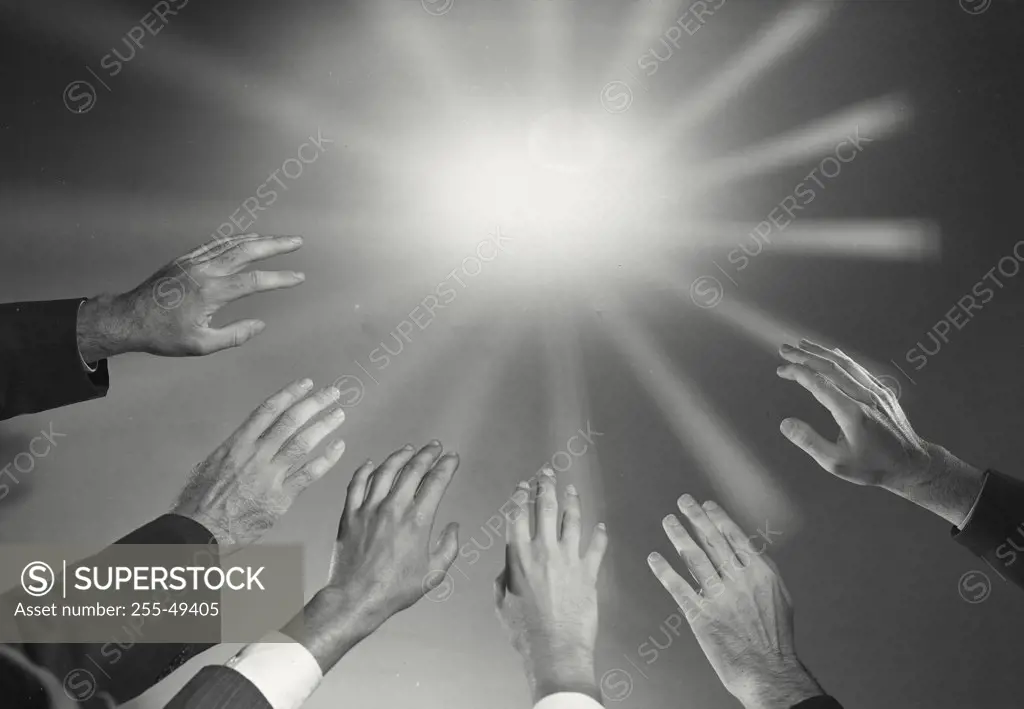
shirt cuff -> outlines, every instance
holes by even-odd
[[[564,692],[560,692],[546,696],[539,702],[535,705],[534,709],[601,709],[602,705],[591,697],[584,694]]]
[[[980,500],[981,500],[985,490],[986,485],[990,476],[988,470],[984,474],[983,481],[981,489],[972,506],[965,517],[962,523],[958,526],[958,530],[962,531],[968,525],[978,506]]]
[[[258,688],[273,709],[299,709],[320,684],[323,676],[318,663],[305,647],[282,633],[277,632],[266,635],[260,642],[248,645],[225,664],[245,677]]]
[[[91,365],[85,361],[84,357],[79,349],[78,351],[79,357],[84,369],[91,374],[96,373],[98,368],[98,364]],[[85,303],[84,299],[79,302],[78,310],[79,316],[82,305]]]

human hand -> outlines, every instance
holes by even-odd
[[[840,350],[831,350],[803,339],[798,347],[782,346],[780,353],[789,363],[778,368],[779,376],[799,383],[827,408],[840,427],[840,435],[835,442],[827,440],[806,423],[796,418],[786,418],[780,426],[781,432],[831,474],[856,484],[882,487],[935,513],[956,525],[962,523],[981,491],[983,473],[960,460],[941,447],[929,443],[916,434],[893,393],[865,369]]]
[[[604,524],[597,525],[586,552],[581,551],[581,504],[574,487],[567,486],[560,516],[553,471],[545,468],[537,479],[533,514],[535,533],[531,538],[528,482],[520,483],[513,498],[520,508],[506,524],[506,566],[495,582],[497,612],[513,646],[522,657],[536,704],[544,697],[557,692],[580,692],[601,701],[594,670],[594,655],[598,629],[597,576],[608,542]]]
[[[254,293],[296,286],[304,281],[304,274],[290,271],[242,271],[253,262],[298,250],[302,244],[301,237],[271,236],[244,234],[205,244],[164,266],[138,286],[124,294],[91,298],[80,307],[77,328],[79,350],[87,363],[126,352],[134,351],[166,356],[199,356],[242,345],[264,329],[265,324],[258,320],[242,320],[218,329],[211,326],[213,316],[224,305]]]
[[[320,442],[340,426],[345,417],[343,408],[338,405],[317,421],[309,423],[338,400],[339,392],[333,386],[309,395],[313,383],[307,379],[292,384],[278,392],[253,411],[246,422],[195,469],[172,512],[195,520],[211,532],[220,546],[246,546],[257,540],[283,516],[300,493],[325,474],[338,462],[344,451],[344,443],[340,438],[329,445],[323,455],[312,460],[307,459]]]
[[[748,709],[786,709],[824,692],[798,659],[795,646],[792,599],[773,563],[752,545],[750,539],[718,505],[708,500],[702,508],[687,494],[679,499],[679,507],[695,530],[699,545],[674,514],[663,519],[664,529],[690,574],[698,582],[696,591],[659,553],[652,553],[648,559],[651,569],[682,610],[703,651],[726,689]]]
[[[442,581],[458,554],[458,524],[447,524],[435,545],[431,543],[436,515],[442,499],[458,467],[460,458],[454,452],[443,455],[441,442],[433,441],[416,453],[411,446],[395,451],[376,470],[369,460],[356,471],[350,483],[326,586],[307,605],[297,624],[285,632],[306,645],[325,673],[356,643],[372,633],[390,617],[416,603]]]

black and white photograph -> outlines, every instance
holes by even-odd
[[[0,709],[1021,709],[1024,605],[1024,124],[1024,2],[1007,0],[0,0]]]

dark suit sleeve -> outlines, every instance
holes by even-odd
[[[77,334],[78,309],[84,299],[0,304],[0,420],[23,414],[38,412],[104,396],[109,388],[109,375],[105,359],[97,364],[97,372],[91,373],[84,368],[78,349]]]
[[[832,697],[822,695],[822,696],[815,697],[802,701],[790,709],[843,709],[840,703]]]
[[[19,645],[19,649],[36,665],[45,668],[61,681],[73,670],[86,669],[95,677],[95,694],[106,693],[118,702],[123,703],[141,694],[193,657],[214,644],[213,642],[188,644],[135,642],[126,647],[108,643],[31,643]],[[188,518],[168,513],[142,527],[114,544],[215,545],[212,535],[203,526]],[[160,622],[175,622],[175,618],[148,618],[147,632],[158,635]],[[89,560],[94,565],[105,553],[101,552]]]
[[[954,539],[973,553],[989,562],[998,573],[1020,587],[1024,588],[1024,482],[990,469],[986,474],[982,491],[967,523],[962,530],[952,529]]]
[[[273,709],[264,696],[248,679],[233,669],[223,666],[208,666],[201,669],[175,696],[164,709]]]

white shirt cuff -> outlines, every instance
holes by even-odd
[[[602,705],[586,694],[562,692],[549,695],[545,697],[535,705],[534,709],[601,709]]]
[[[92,366],[86,362],[80,351],[79,352],[80,359],[84,369],[89,373],[94,373],[98,370],[98,365]],[[79,304],[79,314],[83,303],[84,305],[85,300],[81,300]]]
[[[982,487],[971,508],[958,528],[961,532],[968,525],[973,515],[984,492],[985,485],[990,474],[986,471],[984,474]]]
[[[277,631],[266,636],[259,642],[248,645],[225,664],[244,676],[261,692],[273,709],[299,709],[321,682],[323,675],[318,663],[306,648],[291,638]]]

